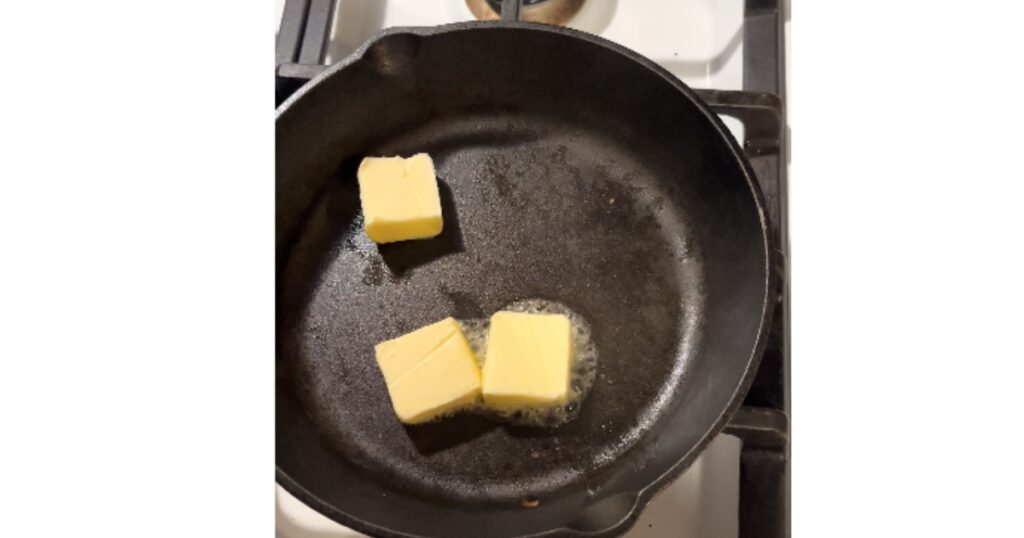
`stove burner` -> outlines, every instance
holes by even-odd
[[[584,0],[522,0],[519,20],[559,26],[565,26],[568,22],[580,9]],[[475,17],[480,20],[496,20],[500,18],[501,6],[501,0],[466,0],[467,5]]]

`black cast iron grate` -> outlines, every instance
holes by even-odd
[[[789,249],[787,198],[788,139],[785,125],[784,30],[783,0],[745,0],[743,31],[743,91],[695,90],[719,114],[738,118],[745,127],[744,148],[764,193],[773,232],[781,249],[775,256],[778,273],[783,276],[769,337],[757,374],[743,405],[724,431],[742,439],[740,467],[739,534],[741,538],[782,538],[790,536],[789,475],[789,415],[790,409],[789,342]],[[287,0],[277,36],[275,89],[277,105],[324,69],[323,60],[333,18],[335,0]]]

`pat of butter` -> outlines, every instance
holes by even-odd
[[[358,180],[366,233],[375,243],[382,243],[434,237],[441,233],[443,226],[439,193],[432,159],[424,152],[406,159],[401,157],[367,157],[361,162],[358,172]]]
[[[402,422],[412,424],[427,421],[439,415],[454,411],[475,401],[480,394],[481,380],[478,365],[459,324],[452,317],[376,345],[376,359],[385,379],[395,413]]]
[[[498,312],[491,318],[483,377],[482,391],[485,405],[500,409],[544,407],[562,404],[568,400],[572,353],[572,336],[569,318],[560,314],[534,314],[507,312]]]

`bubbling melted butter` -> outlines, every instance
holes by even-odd
[[[500,310],[536,314],[563,314],[569,319],[573,338],[573,357],[571,367],[569,396],[566,403],[557,406],[540,408],[529,408],[501,411],[484,407],[479,400],[469,410],[501,420],[519,425],[538,427],[555,427],[577,418],[582,404],[593,385],[596,377],[598,353],[593,340],[590,326],[582,316],[562,303],[540,299],[528,299],[511,303]],[[486,359],[486,349],[490,318],[458,319],[481,369]]]

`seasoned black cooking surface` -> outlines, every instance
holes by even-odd
[[[317,205],[284,274],[283,303],[300,314],[291,322],[285,346],[290,371],[326,441],[373,472],[433,495],[468,499],[515,499],[549,492],[612,460],[638,440],[663,407],[684,365],[683,340],[690,337],[700,305],[701,267],[682,212],[657,185],[669,183],[604,135],[535,121],[470,114],[436,120],[369,152],[374,155],[406,155],[427,150],[435,159],[442,194],[445,228],[440,238],[376,246],[362,232],[355,172],[360,155],[345,161]],[[485,318],[508,303],[527,298],[543,298],[565,303],[591,321],[599,352],[599,378],[576,420],[556,429],[514,427],[469,414],[422,426],[402,426],[395,417],[374,358],[373,345],[447,316]]]

